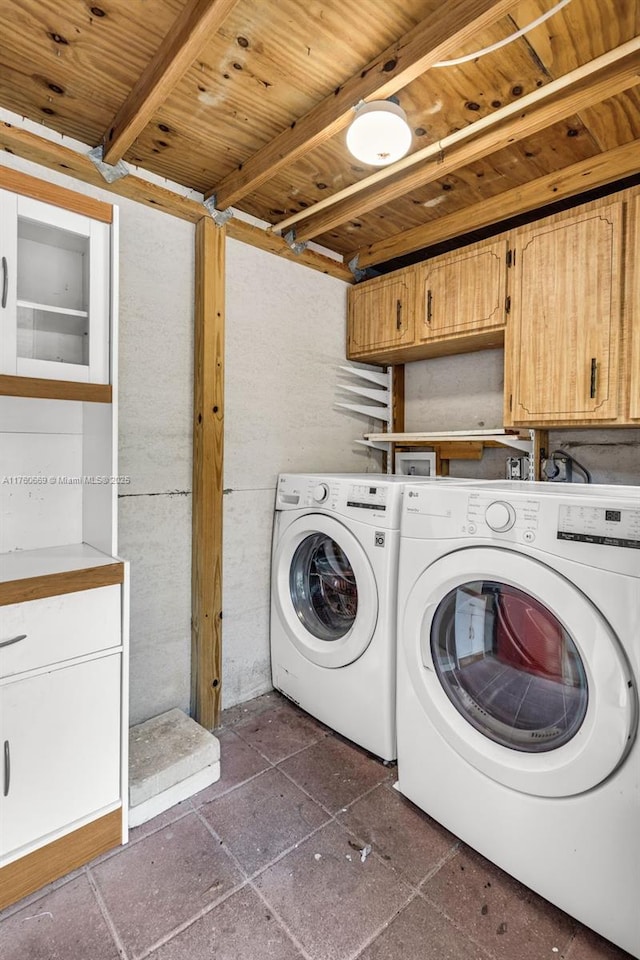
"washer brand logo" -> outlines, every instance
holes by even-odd
[[[408,497],[410,498],[419,496],[419,492],[417,491],[408,490]]]
[[[376,547],[384,547],[385,543],[385,532],[376,531],[374,537],[374,542]]]

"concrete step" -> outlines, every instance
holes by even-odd
[[[175,708],[130,728],[129,743],[129,827],[136,827],[219,779],[220,773],[220,749],[218,739],[179,709]]]

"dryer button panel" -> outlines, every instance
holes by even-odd
[[[609,546],[640,549],[640,510],[612,506],[590,506],[562,504],[559,506],[557,539],[582,542]]]

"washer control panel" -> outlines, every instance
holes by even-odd
[[[640,549],[640,509],[608,506],[590,506],[559,504],[557,539],[619,547]]]

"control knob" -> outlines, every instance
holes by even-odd
[[[504,532],[512,528],[515,524],[516,516],[514,508],[508,503],[504,501],[495,501],[486,508],[485,515],[485,520],[490,529],[496,532]]]
[[[327,498],[329,494],[329,489],[327,483],[319,483],[314,487],[312,495],[315,502],[320,503],[324,502]]]

